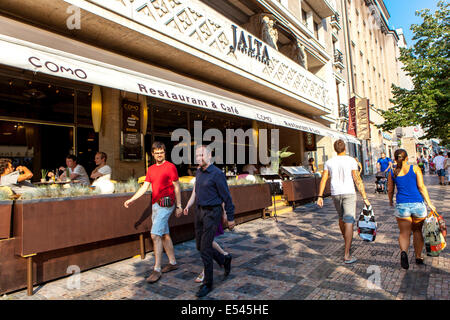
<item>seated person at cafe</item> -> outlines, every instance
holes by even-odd
[[[111,175],[112,171],[111,167],[110,166],[106,164],[107,157],[106,153],[102,152],[97,152],[95,156],[95,162],[97,166],[92,172],[90,178],[95,180],[102,176],[109,174]]]
[[[308,166],[309,170],[313,173],[317,172],[317,168],[314,163],[314,158],[309,158],[308,162]]]
[[[17,194],[21,194],[29,190],[35,186],[28,181],[26,181],[33,177],[33,173],[25,166],[19,166],[14,170],[11,159],[3,158],[0,161],[0,186],[5,186],[11,188],[12,191]]]
[[[246,173],[252,175],[256,174],[258,171],[258,169],[254,166],[256,165],[250,164],[246,164],[243,168],[243,173]]]
[[[68,155],[66,158],[66,163],[67,167],[69,170],[70,177],[68,177],[72,180],[80,180],[81,184],[86,185],[90,185],[90,182],[89,177],[84,167],[79,164],[77,164],[77,157],[73,155]],[[61,167],[60,170],[64,170],[64,172],[60,177],[61,180],[64,181],[66,177],[66,172],[64,167]]]

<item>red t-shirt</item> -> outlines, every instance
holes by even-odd
[[[161,198],[169,196],[175,203],[175,196],[174,187],[172,182],[178,181],[178,174],[175,165],[168,161],[166,161],[161,165],[157,165],[155,164],[149,167],[146,177],[145,181],[151,183],[152,187],[152,204],[156,203]]]

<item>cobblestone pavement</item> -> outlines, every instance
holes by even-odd
[[[392,208],[388,206],[387,195],[374,194],[374,180],[370,178],[365,181],[366,189],[375,211],[379,229],[375,243],[369,243],[359,240],[356,231],[351,253],[359,260],[354,265],[343,264],[343,241],[337,222],[337,215],[330,198],[325,199],[325,206],[321,209],[314,204],[304,205],[291,212],[278,216],[278,223],[273,219],[259,219],[237,226],[234,232],[227,232],[216,239],[233,257],[231,274],[225,282],[220,280],[222,269],[214,265],[214,289],[206,299],[254,299],[258,300],[281,299],[332,300],[349,299],[355,300],[378,299],[410,300],[421,299],[449,299],[450,269],[450,252],[448,248],[438,257],[425,257],[425,266],[415,265],[412,241],[409,252],[410,270],[403,270],[400,266],[400,251],[398,245],[398,230]],[[28,297],[25,290],[6,295],[1,299],[77,299],[100,300],[123,299],[155,300],[166,299],[196,299],[195,295],[199,285],[193,281],[202,269],[201,257],[195,248],[195,241],[191,240],[174,246],[180,269],[163,275],[160,281],[154,284],[146,284],[145,279],[150,273],[154,260],[152,252],[142,261],[139,256],[80,273],[80,289],[69,289],[73,279],[66,277],[34,288],[35,295]],[[425,176],[433,203],[449,222],[450,205],[449,196],[450,186],[438,186],[436,176]],[[381,277],[377,287],[375,279],[378,273]],[[363,206],[359,197],[358,208]],[[168,262],[165,255],[163,263]]]

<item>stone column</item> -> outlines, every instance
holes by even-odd
[[[118,90],[109,88],[102,87],[102,103],[103,107],[102,116],[102,123],[99,135],[99,150],[108,154],[107,163],[112,169],[112,175],[111,179],[124,181],[134,176],[136,178],[145,175],[146,169],[144,160],[137,162],[128,162],[120,160],[120,114],[122,98],[138,101],[138,94],[122,93]]]

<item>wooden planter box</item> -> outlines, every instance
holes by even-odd
[[[144,219],[151,215],[150,194],[144,195],[128,209],[122,205],[134,194],[118,194],[100,195],[68,198],[25,200],[17,200],[14,206],[14,237],[18,239],[18,244],[15,254],[23,256],[61,249],[145,232],[150,230],[150,219]]]
[[[7,200],[3,200],[5,201],[0,201],[0,239],[5,239],[10,238],[11,228],[11,219],[12,215],[13,201]]]
[[[295,180],[287,180],[282,182],[283,188],[283,193],[287,201],[292,204],[298,201],[313,199],[317,197],[319,193],[320,183],[321,179],[318,177],[311,177],[307,178],[303,178]],[[323,196],[330,196],[330,179],[328,179],[326,185]]]

